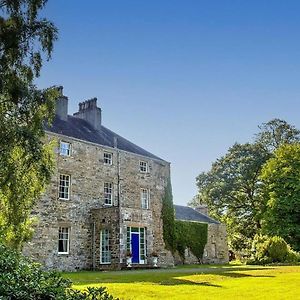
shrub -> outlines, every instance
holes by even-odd
[[[252,255],[251,259],[246,263],[251,264],[261,264],[291,262],[296,262],[300,260],[300,254],[292,250],[290,246],[284,241],[284,239],[278,236],[271,237],[264,235],[255,235],[252,246]]]
[[[16,251],[10,249],[5,246],[0,244],[0,299],[3,300],[20,299],[24,300],[41,299],[76,300],[82,299],[105,300],[110,300],[115,299],[107,293],[104,287],[96,288],[88,288],[87,291],[79,291],[70,289],[71,281],[62,277],[58,272],[47,272],[43,271],[40,265],[31,261]]]

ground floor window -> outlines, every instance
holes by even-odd
[[[127,227],[127,251],[130,251],[132,255],[132,263],[137,263],[144,264],[146,259],[147,252],[146,241],[146,228],[142,227]]]
[[[58,253],[61,254],[68,254],[69,252],[69,235],[70,229],[67,227],[59,227],[58,242]]]
[[[111,254],[109,242],[110,237],[110,233],[108,229],[102,229],[100,233],[100,263],[102,264],[106,264],[111,263]]]

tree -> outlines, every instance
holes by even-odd
[[[238,250],[246,249],[251,247],[251,241],[255,234],[260,232],[262,227],[262,219],[267,208],[266,204],[267,200],[262,191],[262,185],[260,173],[264,164],[272,157],[275,150],[282,145],[295,143],[300,140],[300,131],[283,120],[278,119],[274,119],[259,126],[260,131],[256,136],[255,142],[242,145],[236,144],[228,150],[227,154],[213,163],[210,171],[201,173],[197,178],[197,184],[199,191],[198,195],[194,198],[191,204],[196,205],[204,203],[208,204],[210,212],[213,216],[226,224],[230,244],[233,249]]]
[[[53,43],[57,37],[57,30],[52,23],[45,19],[38,19],[38,13],[46,4],[47,0],[0,0],[0,9],[1,13],[0,20],[0,209],[1,239],[18,249],[28,236],[29,213],[50,178],[53,166],[49,146],[45,144],[43,122],[50,122],[54,114],[54,100],[58,94],[56,89],[38,90],[33,81],[40,75],[44,54],[46,59],[50,59],[53,48]]]
[[[283,238],[296,250],[300,250],[300,176],[300,143],[290,145],[289,144],[283,145],[275,151],[274,155],[264,166],[260,177],[263,183],[265,197],[267,201],[267,209],[263,217],[263,231],[269,235],[277,235]]]
[[[201,173],[197,178],[197,185],[199,190],[198,199],[198,203],[206,203],[212,215],[226,224],[231,245],[235,250],[241,250],[250,246],[251,240],[255,234],[261,227],[261,214],[264,209],[264,203],[261,197],[260,188],[260,181],[259,177],[262,165],[267,161],[269,155],[260,144],[235,144],[230,148],[225,156],[213,163],[210,171]]]
[[[266,123],[259,126],[260,132],[256,136],[256,142],[261,144],[271,153],[272,153],[283,144],[289,144],[294,143],[300,141],[300,131],[293,126],[287,123],[286,121],[275,118]]]
[[[165,193],[162,200],[162,210],[163,232],[163,236],[166,248],[167,249],[174,253],[176,249],[176,243],[175,222],[175,216],[174,209],[172,192],[172,188],[170,178],[165,189]]]

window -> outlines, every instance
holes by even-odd
[[[61,141],[60,142],[60,155],[65,156],[70,156],[71,152],[71,144],[67,142]]]
[[[147,171],[148,173],[148,163],[144,161],[140,161],[140,172],[146,173]]]
[[[148,209],[149,207],[149,190],[147,189],[141,189],[141,207],[144,209]]]
[[[69,252],[69,228],[67,227],[59,227],[58,247],[58,253],[61,254],[68,254]]]
[[[107,165],[112,165],[112,153],[106,152],[104,152],[104,164]]]
[[[70,190],[70,177],[71,176],[67,175],[60,174],[59,191],[59,198],[62,199],[69,200]]]
[[[111,256],[109,242],[109,230],[107,229],[103,229],[100,233],[100,263],[103,264],[111,263]]]
[[[104,183],[104,203],[107,205],[112,205],[112,183]]]

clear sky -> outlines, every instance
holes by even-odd
[[[258,125],[275,117],[283,119],[300,129],[300,1],[255,1],[147,0],[90,0],[86,1],[68,0],[50,0],[43,14],[59,27],[59,40],[55,46],[52,60],[44,65],[38,84],[41,88],[53,85],[63,85],[65,94],[69,97],[69,113],[76,112],[79,102],[96,96],[102,109],[103,125],[171,163],[174,203],[185,204],[196,194],[195,177],[201,172],[209,169],[212,162],[226,153],[227,149],[236,142],[244,143],[252,140]]]

